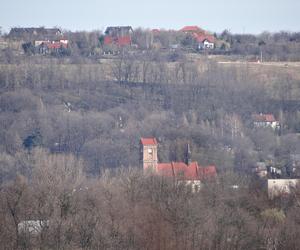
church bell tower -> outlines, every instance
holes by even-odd
[[[157,165],[158,161],[157,152],[158,142],[157,144],[156,138],[141,138],[141,162],[143,166],[144,171],[150,170],[154,170],[155,172]]]

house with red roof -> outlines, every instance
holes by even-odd
[[[215,37],[209,34],[198,34],[194,33],[193,35],[195,39],[196,40],[198,45],[198,49],[214,49],[215,47]]]
[[[273,114],[265,114],[259,113],[261,114],[253,114],[252,116],[253,124],[255,128],[268,128],[268,127],[273,129],[274,130],[275,130],[280,128],[280,124],[278,120],[276,120]]]
[[[119,47],[128,46],[130,46],[132,42],[131,38],[133,31],[132,27],[130,26],[114,26],[112,27],[107,27],[105,31],[104,42],[103,40],[104,45],[115,45]]]
[[[167,178],[171,178],[175,181],[180,183],[181,182],[191,185],[193,190],[195,190],[200,187],[202,181],[209,179],[215,178],[217,174],[215,166],[201,166],[196,162],[191,162],[191,152],[188,144],[187,149],[185,162],[179,162],[159,163],[157,155],[158,151],[158,143],[156,138],[141,138],[141,145],[142,163],[144,171],[148,172],[150,171],[156,174]]]
[[[206,49],[214,49],[215,47],[215,37],[204,30],[197,26],[186,26],[181,29],[180,30],[180,31],[190,35],[193,37],[197,44],[197,49],[201,50]]]

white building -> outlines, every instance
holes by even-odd
[[[271,200],[272,199],[277,196],[289,194],[294,187],[295,189],[298,183],[299,179],[268,179],[267,186],[268,184],[268,196]]]

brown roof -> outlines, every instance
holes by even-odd
[[[275,122],[276,120],[273,114],[254,114],[253,116],[252,114],[252,119],[257,122]]]
[[[197,42],[201,42],[201,43],[205,41],[206,40],[211,43],[214,43],[215,39],[216,38],[212,35],[208,34],[198,34],[194,33],[193,35],[197,41]]]
[[[141,141],[142,145],[145,145],[143,146],[148,145],[157,145],[157,141],[156,138],[141,138]]]

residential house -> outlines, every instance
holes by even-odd
[[[199,50],[206,49],[214,49],[215,47],[215,37],[209,34],[194,34],[194,36],[198,44],[198,48]]]
[[[215,48],[215,37],[204,30],[197,26],[184,26],[180,31],[190,35],[193,37],[197,44],[197,48],[198,50],[213,49]]]
[[[62,51],[68,49],[68,40],[62,39],[63,40],[51,41],[35,41],[36,49],[40,54],[61,53]]]
[[[279,121],[276,120],[273,114],[265,114],[259,113],[261,114],[253,114],[252,116],[253,124],[255,128],[272,128],[273,130],[280,129],[280,125]]]
[[[131,36],[132,37],[133,30],[131,26],[115,26],[113,27],[107,27],[105,32],[104,41],[104,45],[115,45],[119,47],[128,46],[130,46],[132,42]]]
[[[201,182],[204,180],[213,178],[217,175],[216,171],[216,167],[212,165],[204,167],[200,166],[197,162],[191,162],[191,153],[189,147],[187,147],[186,158],[185,162],[179,162],[159,163],[157,154],[158,152],[158,144],[156,138],[141,138],[141,158],[144,171],[148,172],[152,172],[160,176],[171,178],[178,183],[184,183],[191,186],[194,191],[200,188]]]

